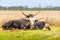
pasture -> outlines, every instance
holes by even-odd
[[[53,27],[53,30],[48,31],[50,30],[0,30],[0,40],[60,40],[60,29],[56,29],[56,31]]]
[[[34,17],[38,18],[43,17],[44,17],[44,20],[48,23],[50,24],[52,30],[17,30],[19,29],[13,30],[2,30],[1,26],[0,27],[0,40],[60,40],[60,18],[59,20],[60,16],[60,11],[40,11],[40,13]],[[2,11],[4,10],[0,11],[0,25],[1,25],[6,22],[7,21],[15,19],[24,18],[25,16],[20,12],[22,11]],[[34,14],[38,12],[39,11],[24,11],[25,14],[33,13]]]

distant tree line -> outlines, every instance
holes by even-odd
[[[46,6],[48,7],[42,7],[44,8],[40,7],[36,7],[30,8],[26,6],[12,6],[8,7],[0,6],[0,10],[60,10],[60,7],[56,6],[58,7]]]

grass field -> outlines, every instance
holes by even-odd
[[[36,18],[44,17],[47,22],[54,25],[51,25],[51,28],[52,30],[2,30],[1,26],[0,26],[0,40],[60,40],[60,19],[59,18],[60,18],[60,11],[40,11],[40,13],[38,15],[36,15]],[[5,22],[9,20],[12,20],[12,19],[18,19],[25,16],[21,13],[21,11],[0,11],[0,24],[3,24]],[[24,11],[25,14],[33,13],[34,14],[37,13],[38,11]],[[57,25],[57,26],[56,25]],[[55,26],[56,26],[56,27]],[[59,27],[58,27],[59,26]]]
[[[49,31],[50,30],[0,30],[0,40],[60,40],[60,27],[59,29],[55,28],[56,29],[52,28],[54,29]]]

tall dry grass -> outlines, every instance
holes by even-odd
[[[40,11],[40,13],[34,17],[38,18],[43,17],[44,17],[44,19],[47,23],[52,24],[60,24],[60,11]],[[22,11],[0,11],[0,24],[2,24],[10,20],[22,18],[26,17],[20,12]],[[28,14],[33,13],[31,14],[35,14],[39,11],[24,11],[24,13],[28,15]]]

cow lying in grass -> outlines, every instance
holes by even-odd
[[[52,29],[48,26],[50,25],[47,25],[47,23],[43,21],[38,21],[38,19],[33,17],[39,13],[39,12],[36,14],[35,15],[31,14],[28,15],[24,14],[24,12],[21,13],[26,16],[26,18],[22,18],[18,20],[11,20],[2,25],[2,28],[5,29],[9,30],[14,29],[38,29],[43,30],[45,28],[49,30],[50,30]],[[39,19],[41,19],[40,17]]]

